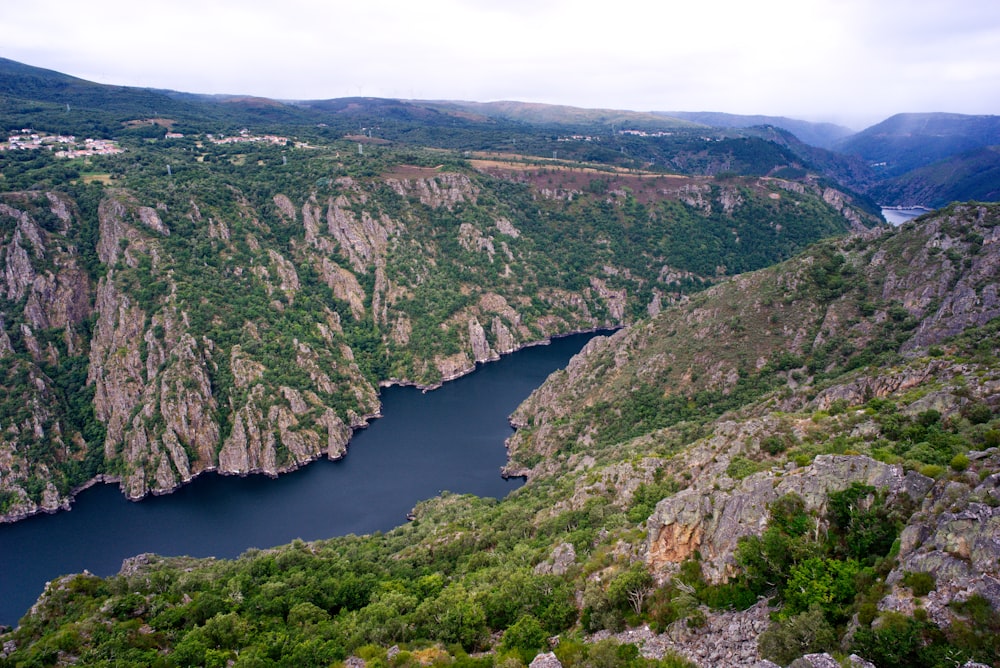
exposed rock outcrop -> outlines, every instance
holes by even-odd
[[[855,482],[886,490],[891,498],[905,493],[913,500],[920,500],[933,481],[915,473],[905,474],[900,466],[889,465],[861,456],[820,455],[808,466],[783,472],[780,476],[771,471],[757,473],[746,478],[730,491],[692,486],[658,503],[647,523],[649,564],[656,571],[670,571],[697,551],[701,554],[703,573],[710,582],[722,582],[735,573],[734,552],[740,537],[761,533],[767,524],[769,504],[786,494],[796,494],[804,499],[807,510],[823,512],[828,493],[845,489]]]
[[[965,481],[939,481],[901,534],[898,564],[885,581],[893,589],[879,604],[880,609],[912,614],[916,607],[922,607],[937,625],[946,626],[956,619],[950,604],[955,601],[964,601],[976,594],[987,600],[996,614],[1000,614],[1000,473],[992,473],[979,482],[977,475],[967,476]],[[928,573],[933,577],[934,588],[924,597],[918,599],[904,583],[905,573]],[[1000,453],[995,448],[978,459],[986,471],[1000,470]]]

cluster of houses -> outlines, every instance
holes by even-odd
[[[289,143],[289,138],[275,135],[253,135],[247,129],[243,129],[237,136],[225,137],[227,136],[215,136],[211,134],[206,135],[207,140],[215,144],[223,144],[247,142],[262,142],[269,143],[273,145],[283,146]],[[170,138],[170,133],[167,137]]]
[[[557,138],[557,141],[563,142],[574,141],[585,141],[583,142],[599,141],[601,137],[597,137],[588,135],[572,135],[568,136],[562,136]]]
[[[124,151],[115,140],[85,138],[81,143],[73,135],[54,135],[36,132],[30,129],[22,129],[20,132],[9,134],[6,142],[0,142],[0,150],[32,150],[45,148],[50,150],[59,149],[54,152],[57,157],[82,157],[96,155],[106,155],[120,153]]]
[[[618,130],[619,135],[626,135],[644,137],[662,137],[673,136],[674,133],[669,131],[648,131],[633,129]]]

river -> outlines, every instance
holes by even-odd
[[[147,552],[169,555],[232,558],[252,547],[267,548],[299,539],[308,540],[388,530],[403,523],[412,506],[445,490],[501,498],[523,482],[501,478],[500,469],[507,459],[503,441],[512,434],[507,417],[551,372],[562,367],[595,334],[579,334],[553,340],[552,344],[525,348],[426,394],[413,387],[390,387],[381,392],[384,416],[354,435],[345,458],[334,462],[323,459],[274,480],[261,475],[242,478],[205,474],[171,495],[149,498],[137,503],[126,501],[115,485],[100,485],[80,493],[70,511],[34,517],[0,528],[0,624],[15,625],[44,589],[45,582],[64,574],[88,571],[103,576],[117,573],[124,558]]]
[[[887,222],[894,226],[899,226],[923,214],[930,212],[932,209],[920,206],[912,207],[885,207],[881,209],[881,213]]]

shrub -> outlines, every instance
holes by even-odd
[[[922,597],[926,595],[935,588],[935,579],[932,573],[924,572],[905,572],[902,581],[903,584],[911,589],[914,595],[918,597]]]
[[[732,478],[738,480],[745,478],[761,470],[762,466],[756,462],[741,456],[736,456],[731,461],[727,468],[726,473]]]
[[[835,648],[836,637],[833,629],[824,617],[823,612],[817,607],[805,612],[774,623],[760,636],[758,644],[762,657],[782,665],[787,665],[797,658],[806,654],[826,651]]]
[[[928,464],[920,467],[919,471],[922,475],[933,478],[939,478],[944,472],[944,468],[941,466],[933,464]]]
[[[968,419],[971,424],[984,424],[990,421],[992,417],[992,411],[989,405],[982,403],[975,403],[962,409],[962,415]]]
[[[526,665],[541,651],[547,647],[547,634],[537,619],[530,615],[524,615],[504,632],[500,647],[502,651],[515,651]]]
[[[772,435],[762,440],[761,447],[767,454],[776,455],[782,453],[788,448],[784,438],[776,435]]]
[[[959,454],[954,456],[950,463],[950,467],[957,472],[961,472],[966,470],[970,464],[970,461],[967,455],[963,454]]]

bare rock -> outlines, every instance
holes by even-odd
[[[815,653],[802,656],[791,663],[788,668],[841,668],[841,664],[828,653]],[[861,660],[860,663],[852,661],[850,665],[859,668],[876,668],[869,662]]]
[[[499,355],[492,351],[486,338],[484,329],[476,318],[470,318],[468,323],[470,343],[474,361],[479,362],[483,362],[498,359]]]
[[[492,321],[491,328],[497,352],[501,354],[506,354],[512,352],[517,349],[517,343],[514,336],[502,319],[498,316],[494,316]],[[2,355],[2,350],[0,350],[0,355]]]
[[[766,527],[769,504],[785,494],[793,493],[801,496],[810,510],[823,510],[829,492],[845,489],[855,481],[881,489],[887,489],[891,495],[906,493],[911,487],[899,466],[891,466],[863,456],[820,455],[810,466],[788,472],[778,478],[770,471],[751,475],[730,491],[693,486],[659,502],[654,513],[647,522],[649,563],[654,570],[671,570],[698,550],[703,557],[703,571],[710,582],[724,581],[736,571],[733,556],[739,537],[761,533]]]
[[[885,580],[892,590],[879,604],[879,609],[910,613],[919,605],[926,610],[931,620],[943,627],[955,619],[949,603],[965,600],[974,595],[983,596],[1000,615],[1000,508],[984,502],[996,498],[1000,484],[1000,474],[986,476],[975,488],[956,482],[939,481],[927,496],[921,509],[911,520],[901,533],[898,565]],[[918,600],[903,583],[903,575],[908,572],[926,572],[934,577],[934,589]],[[1000,466],[1000,457],[993,456],[990,466]]]
[[[529,668],[562,668],[562,664],[553,652],[548,652],[546,653],[538,654],[530,663]]]
[[[336,297],[348,303],[355,319],[360,320],[365,316],[365,292],[354,274],[326,257],[322,257],[319,263],[319,273],[321,278],[331,289]]]
[[[564,575],[576,562],[576,555],[574,547],[571,543],[562,543],[554,548],[550,556],[549,560],[539,563],[535,568],[535,572],[539,574],[545,574]]]

